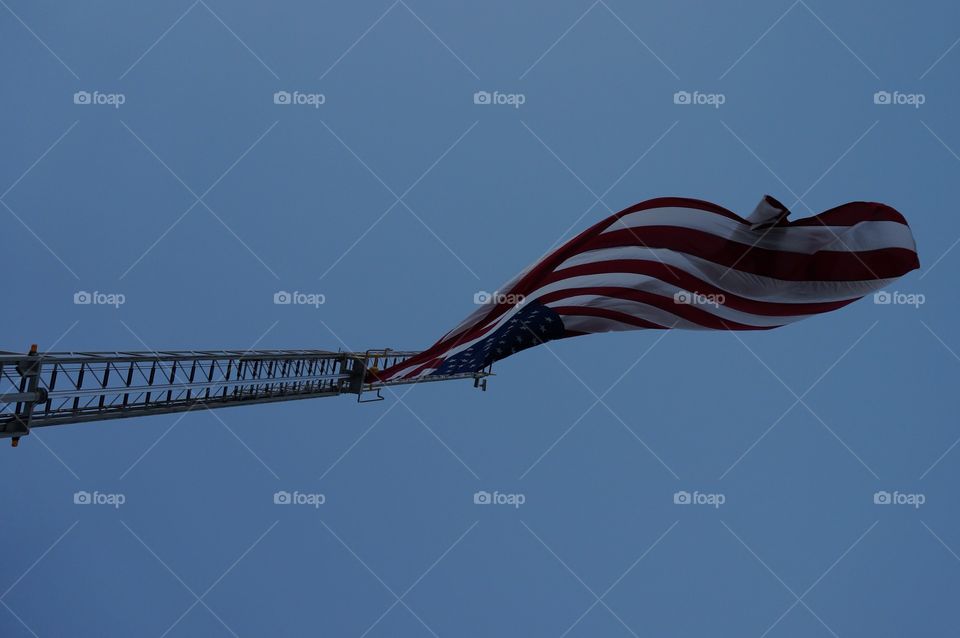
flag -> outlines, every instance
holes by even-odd
[[[551,340],[602,332],[643,329],[766,330],[838,309],[880,289],[919,266],[915,243],[906,220],[898,211],[881,203],[851,202],[806,219],[788,220],[789,210],[767,195],[746,219],[718,205],[700,200],[684,198],[658,198],[636,204],[599,222],[539,260],[493,294],[482,296],[480,307],[428,349],[396,366],[374,373],[374,377],[384,382],[475,372],[514,353]]]

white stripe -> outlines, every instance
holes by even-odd
[[[594,295],[576,295],[544,304],[551,308],[565,306],[583,306],[601,308],[622,312],[667,327],[678,321],[677,328],[700,329],[704,327],[670,311],[646,303],[606,296]],[[726,321],[753,326],[762,327],[780,326],[807,318],[812,314],[781,316],[758,315],[737,310],[721,305],[699,303],[691,306]],[[644,286],[642,290],[663,296],[668,301],[674,304],[674,293],[687,291],[652,279],[649,286]],[[677,304],[677,311],[683,310],[685,304]]]
[[[649,226],[665,226],[703,231],[724,239],[764,249],[809,254],[813,254],[822,250],[855,252],[893,248],[915,249],[915,243],[908,227],[901,223],[890,221],[864,221],[851,226],[817,226],[781,227],[753,230],[747,225],[717,213],[687,208],[659,208],[629,214],[613,222],[602,234],[630,228],[639,228]]]
[[[547,306],[552,308],[564,306],[596,308],[620,312],[633,317],[651,322],[666,328],[675,324],[676,329],[704,329],[695,323],[654,306],[638,302],[594,295],[583,295],[548,303]],[[563,314],[563,322],[566,329],[571,329],[568,321],[568,317],[589,316],[593,315],[577,315],[575,309],[572,315]],[[632,330],[640,330],[645,328],[629,324],[622,325],[630,325]]]
[[[564,262],[557,270],[578,265],[621,259],[642,259],[655,262],[659,261],[676,270],[685,272],[728,293],[757,301],[788,303],[814,303],[847,300],[861,297],[881,289],[897,278],[853,281],[793,281],[771,278],[740,271],[697,257],[669,249],[650,249],[637,246],[628,246],[594,250],[577,255]],[[531,301],[547,291],[576,286],[616,285],[629,287],[630,278],[647,276],[621,273],[602,274],[567,278],[543,287],[528,296]]]

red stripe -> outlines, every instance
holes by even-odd
[[[777,227],[804,226],[853,226],[862,222],[895,222],[909,227],[907,221],[897,209],[878,202],[849,202],[813,216],[792,220],[782,220]],[[631,213],[658,208],[687,208],[716,214],[749,225],[747,220],[721,206],[698,199],[690,199],[682,197],[662,197],[642,202],[623,210],[609,218],[611,222]]]
[[[872,202],[850,202],[811,217],[791,221],[785,224],[792,227],[825,226],[852,226],[858,223],[872,221],[889,221],[899,223],[909,227],[903,215],[893,208],[884,204]]]
[[[670,326],[664,326],[624,313],[607,309],[581,306],[558,306],[551,308],[556,312],[562,316],[568,316],[572,315],[600,317],[613,320],[645,329],[664,329]]]
[[[626,273],[650,276],[666,283],[675,285],[681,289],[705,295],[723,295],[725,300],[724,305],[734,309],[752,314],[770,316],[787,316],[817,314],[841,308],[860,298],[859,296],[851,299],[829,302],[795,303],[769,302],[755,300],[735,295],[725,290],[710,284],[674,266],[646,260],[633,260],[619,259],[579,265],[563,269],[550,274],[542,283],[543,286],[579,276],[614,273]]]
[[[777,227],[810,226],[833,226],[840,227],[849,226],[868,221],[890,221],[909,226],[903,215],[895,209],[882,203],[857,201],[844,204],[814,216],[793,220],[780,221]],[[611,223],[621,217],[636,212],[658,208],[686,208],[718,214],[730,219],[749,225],[747,220],[721,206],[702,200],[687,198],[665,197],[645,201],[623,210],[608,218]]]
[[[900,277],[918,266],[916,253],[911,250],[895,247],[859,252],[837,251],[822,251],[812,254],[806,254],[752,247],[699,230],[669,226],[649,226],[611,231],[593,239],[584,249],[588,250],[639,245],[649,248],[667,249],[687,254],[744,272],[790,281],[859,281]]]
[[[608,218],[604,222],[610,222],[604,226],[609,226],[622,217],[640,211],[664,208],[683,208],[703,211],[717,214],[742,223],[749,224],[745,219],[723,207],[708,201],[690,198],[670,197],[661,197],[642,202],[621,211]]]

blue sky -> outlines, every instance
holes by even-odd
[[[0,635],[687,636],[953,635],[960,578],[959,449],[953,397],[960,370],[956,280],[960,226],[952,193],[960,171],[960,127],[956,119],[960,7],[941,1],[905,5],[850,2],[629,3],[625,1],[262,3],[203,0],[144,5],[1,1],[0,64],[4,76],[0,198],[8,277],[1,349],[88,350],[425,347],[472,310],[474,292],[494,289],[561,239],[634,202],[665,194],[709,199],[745,215],[768,192],[803,217],[851,200],[882,201],[903,211],[915,232],[922,266],[889,291],[923,297],[921,305],[860,303],[766,334],[633,332],[560,341],[501,361],[485,394],[465,382],[428,384],[368,405],[340,398],[64,427],[38,432],[1,454],[5,545],[0,561]],[[272,304],[278,290],[323,294],[321,307]],[[123,294],[121,307],[73,304],[77,291]],[[280,490],[323,495],[322,506],[273,504]],[[122,506],[73,504],[80,490],[124,497]],[[473,503],[477,491],[495,492],[522,505]],[[877,491],[905,502],[876,505]],[[678,491],[704,503],[674,504]]]

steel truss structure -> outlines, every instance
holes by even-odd
[[[475,373],[431,376],[416,381],[370,382],[368,373],[405,361],[419,352],[386,350],[369,350],[365,352],[340,352],[313,350],[181,351],[149,352],[38,352],[34,345],[27,355],[0,351],[0,438],[11,438],[14,446],[31,428],[204,409],[354,394],[360,402],[383,400],[380,392],[384,387],[418,382],[472,379],[475,387],[486,390],[486,377],[492,374],[491,366]]]

